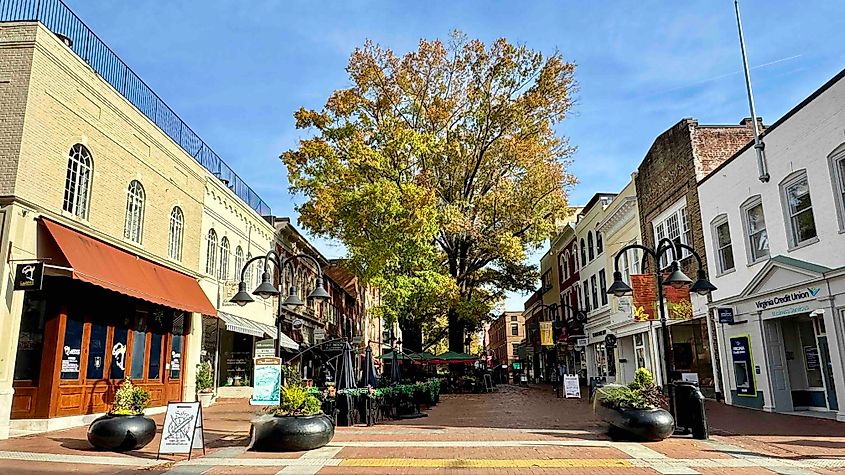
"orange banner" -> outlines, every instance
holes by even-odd
[[[553,331],[552,322],[540,322],[540,337],[542,346],[554,346],[553,335]]]
[[[632,301],[634,318],[635,321],[643,321],[658,320],[656,308],[657,296],[657,289],[654,275],[646,274],[636,274],[630,276],[631,284],[633,291],[633,297]]]
[[[664,286],[664,294],[668,311],[668,320],[687,320],[692,318],[693,312],[690,295],[689,286],[685,285],[680,288],[676,288],[669,286]]]

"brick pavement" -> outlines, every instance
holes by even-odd
[[[290,474],[441,473],[466,475],[480,473],[532,474],[541,473],[614,473],[623,474],[660,473],[745,474],[768,473],[796,474],[845,472],[845,424],[794,416],[768,414],[715,404],[708,406],[713,436],[708,442],[674,437],[661,442],[644,444],[610,441],[586,401],[557,399],[547,387],[499,386],[495,393],[472,395],[444,395],[439,405],[428,410],[428,418],[389,422],[371,427],[339,428],[330,446],[307,453],[259,453],[245,450],[248,443],[249,420],[257,410],[240,400],[222,400],[204,412],[208,453],[204,458],[197,453],[190,463],[178,455],[155,461],[158,438],[141,451],[123,454],[100,453],[90,449],[85,439],[85,427],[0,441],[0,473],[142,473],[205,474],[244,473]],[[161,424],[162,415],[154,418]]]

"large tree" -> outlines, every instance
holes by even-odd
[[[575,180],[566,170],[572,149],[553,127],[565,118],[573,103],[574,66],[557,53],[548,56],[500,38],[489,46],[455,33],[448,42],[420,40],[418,50],[400,56],[370,41],[354,51],[347,65],[351,86],[334,92],[320,111],[301,109],[295,114],[297,127],[317,132],[281,156],[288,169],[292,191],[303,194],[307,200],[298,208],[301,222],[312,232],[345,242],[358,275],[403,287],[420,278],[431,287],[433,275],[447,276],[457,296],[447,302],[449,349],[463,351],[465,330],[476,326],[510,290],[533,290],[537,277],[535,268],[525,262],[527,254],[541,245],[567,211],[566,190]],[[432,293],[423,289],[424,301],[448,288]]]

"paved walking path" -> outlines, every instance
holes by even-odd
[[[0,473],[93,473],[212,474],[236,473],[283,474],[478,474],[495,473],[518,474],[552,473],[575,474],[741,474],[773,473],[784,474],[845,473],[845,424],[803,417],[769,414],[714,404],[708,408],[713,435],[710,441],[674,437],[658,443],[615,442],[608,439],[586,401],[557,399],[548,388],[499,386],[494,394],[444,395],[440,404],[428,411],[429,418],[391,422],[371,427],[339,428],[331,445],[306,453],[264,453],[247,451],[249,422],[256,409],[239,400],[222,401],[205,411],[207,456],[196,451],[192,461],[177,455],[156,460],[157,439],[141,451],[122,454],[95,452],[88,447],[84,428],[80,428],[0,441]]]

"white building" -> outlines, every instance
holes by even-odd
[[[711,280],[719,289],[713,293],[712,311],[728,322],[716,324],[727,403],[780,412],[807,410],[845,421],[845,412],[836,400],[845,396],[845,376],[842,369],[845,356],[845,240],[845,96],[845,74],[844,70],[766,130],[764,138],[770,180],[764,183],[758,180],[757,156],[750,143],[698,183],[701,211]]]

